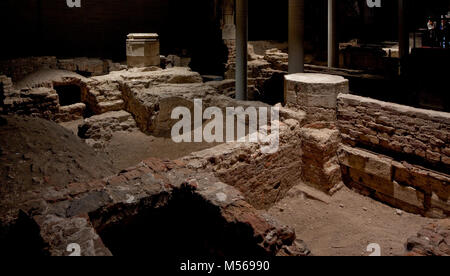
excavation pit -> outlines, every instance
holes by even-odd
[[[118,206],[107,212],[91,214],[91,220],[103,242],[114,256],[135,256],[150,255],[158,258],[176,256],[180,257],[195,256],[213,256],[217,257],[232,256],[256,256],[263,257],[269,254],[257,245],[263,241],[255,238],[253,229],[248,225],[240,223],[229,223],[223,218],[220,208],[211,204],[203,198],[186,189],[173,191],[171,198],[166,201],[162,198],[161,206],[148,206],[146,202],[138,205],[128,205]]]
[[[17,220],[12,225],[6,226],[0,225],[0,256],[17,256],[39,257],[48,256],[45,244],[40,235],[39,226],[28,216],[21,211]]]
[[[59,97],[59,102],[61,106],[68,106],[82,102],[81,97],[81,89],[78,85],[72,84],[66,84],[64,85],[55,85],[54,88],[56,91]]]

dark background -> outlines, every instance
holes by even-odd
[[[208,69],[211,73],[223,71],[223,64],[227,59],[227,52],[221,38],[220,21],[221,13],[220,0],[82,0],[82,8],[68,8],[65,0],[1,0],[0,5],[0,23],[2,27],[2,38],[0,59],[7,59],[19,57],[50,55],[60,57],[73,57],[82,56],[108,58],[118,61],[125,61],[125,46],[126,34],[134,32],[155,32],[161,35],[161,54],[185,54],[193,57],[192,69],[205,73]],[[397,1],[382,0],[382,8],[368,9],[365,0],[339,0],[338,5],[338,36],[341,43],[357,37],[364,42],[373,42],[397,39]],[[288,41],[288,0],[249,0],[249,40],[271,40]],[[306,41],[326,57],[327,25],[327,0],[306,0]],[[426,26],[426,18],[449,10],[450,0],[416,0],[408,2],[408,18],[410,30]]]
[[[82,8],[68,8],[65,0],[1,0],[0,5],[0,16],[4,49],[0,54],[0,58],[6,58],[35,55],[81,56],[103,57],[124,60],[126,34],[133,32],[156,32],[161,35],[162,53],[178,48],[201,49],[202,45],[220,43],[220,6],[213,0],[81,0]],[[339,5],[339,41],[345,41],[357,37],[366,41],[393,40],[397,39],[397,1],[382,1],[383,8],[366,9],[366,0],[340,0]],[[249,40],[277,40],[286,41],[288,32],[288,0],[249,0]],[[312,40],[326,41],[326,30],[327,0],[306,0],[306,37]],[[450,7],[449,0],[419,0],[409,2],[411,28],[425,27],[426,17],[439,14]]]

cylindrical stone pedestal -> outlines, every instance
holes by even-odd
[[[297,108],[306,112],[307,116],[307,120],[309,123],[322,121],[331,122],[335,122],[337,114],[337,96],[341,93],[347,94],[349,91],[349,82],[345,78],[338,76],[322,74],[315,74],[299,73],[299,74],[285,75],[285,96],[286,104],[290,107]]]
[[[139,34],[129,34],[127,41],[127,63],[128,67],[141,67],[160,66],[160,47],[159,38],[158,34],[152,33],[141,33]]]

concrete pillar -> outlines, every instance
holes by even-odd
[[[328,67],[338,67],[338,45],[337,41],[336,22],[336,0],[328,0]]]
[[[248,71],[247,67],[248,61],[248,51],[247,47],[248,43],[248,0],[236,0],[236,100],[247,100],[248,80]]]
[[[406,24],[406,14],[405,12],[406,0],[398,0],[398,24],[399,46],[399,56],[401,60],[409,55],[409,35],[408,30]]]
[[[304,72],[304,0],[289,0],[289,73],[291,74]]]

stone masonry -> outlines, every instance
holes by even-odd
[[[442,220],[436,223],[431,223],[419,231],[417,235],[408,239],[406,246],[407,251],[406,256],[450,256],[450,219],[445,219],[447,220]]]
[[[285,98],[287,106],[294,108],[297,108],[306,112],[308,122],[316,122],[321,121],[332,122],[336,121],[336,102],[338,94],[347,94],[349,91],[349,85],[348,80],[344,79],[343,77],[323,74],[295,74],[285,76]]]
[[[446,217],[450,214],[450,178],[447,161],[447,151],[446,146],[449,142],[450,114],[440,112],[424,110],[388,103],[351,95],[339,95],[338,100],[338,127],[340,131],[343,143],[339,151],[339,157],[342,167],[345,183],[366,194],[376,198],[393,206],[411,212],[437,218]]]
[[[114,132],[123,131],[132,131],[137,129],[136,123],[132,115],[128,112],[121,110],[123,111],[115,111],[109,112],[102,114],[93,116],[84,120],[83,124],[79,126],[78,136],[84,139],[87,144],[91,146],[95,149],[102,149],[108,141],[110,141]]]
[[[432,166],[439,167],[446,170],[450,170],[450,113],[440,112],[420,109],[388,103],[352,95],[341,95],[338,100],[339,126],[343,138],[345,142],[351,145],[361,145],[375,150],[404,155],[416,160],[418,159]]]
[[[341,174],[341,170],[336,153],[340,142],[338,129],[324,128],[319,124],[314,125],[308,125],[301,129],[300,133],[302,149],[302,178],[305,183],[306,184],[324,192],[328,194],[333,194],[343,186]]]

